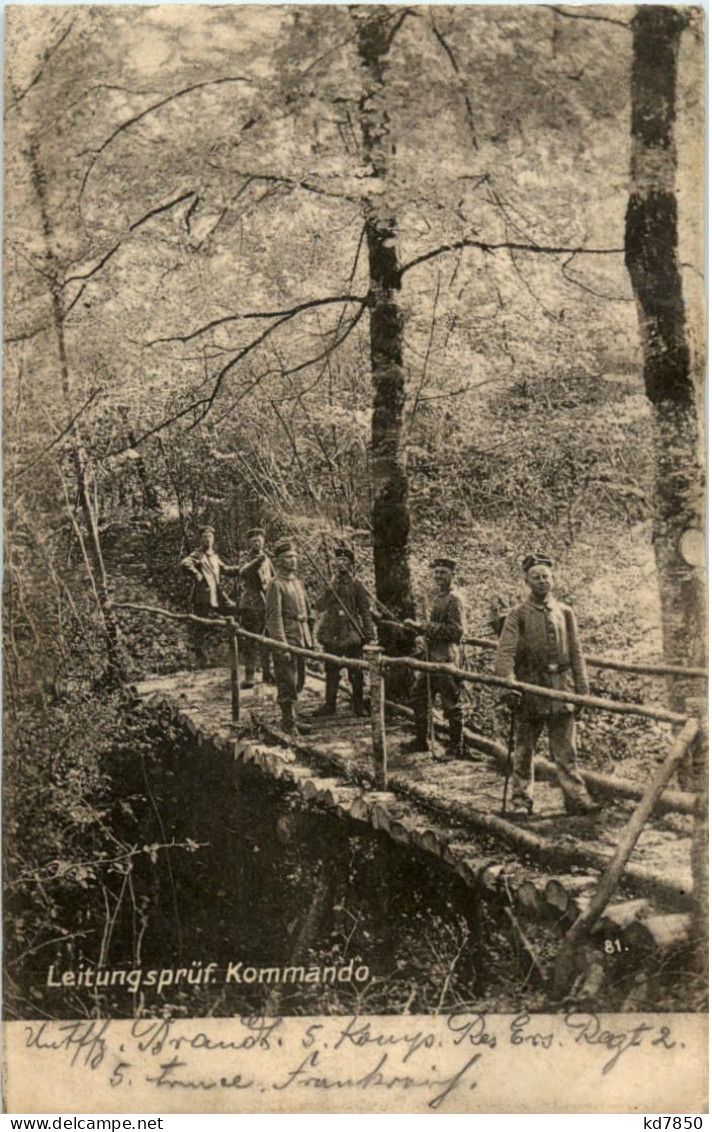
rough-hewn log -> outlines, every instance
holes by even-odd
[[[596,891],[589,904],[569,932],[568,942],[571,946],[586,933],[589,928],[603,913],[623,877],[632,852],[645,824],[652,813],[657,799],[697,735],[698,723],[690,719],[676,738],[668,755],[646,790],[645,795],[632,815],[619,840],[617,848]]]
[[[515,895],[516,901],[529,918],[538,919],[541,915],[544,908],[544,900],[541,891],[533,881],[525,881],[517,887]]]
[[[609,904],[604,913],[594,925],[594,929],[600,933],[619,933],[651,912],[650,901],[644,898]]]
[[[556,911],[562,914],[566,913],[572,904],[581,894],[594,889],[600,878],[596,876],[563,876],[550,878],[545,885],[544,897],[546,904]]]
[[[637,801],[643,796],[644,788],[626,780],[579,766],[579,770],[591,791],[606,798],[626,798]],[[656,813],[674,812],[686,814],[695,814],[696,800],[693,792],[666,789],[656,804]],[[508,758],[506,748],[496,741],[465,728],[464,733],[465,747],[481,751],[495,760],[503,772]],[[558,783],[556,767],[550,760],[537,756],[534,761],[536,779]],[[414,719],[413,709],[387,700],[386,707],[405,718]],[[447,735],[447,726],[436,719],[436,732],[440,735]]]
[[[703,667],[694,667],[656,662],[626,662],[589,654],[585,654],[584,659],[590,667],[648,676],[674,676],[704,678],[708,677],[708,669]],[[493,651],[497,649],[497,641],[485,637],[467,636],[463,638],[462,644],[482,648]]]
[[[690,915],[680,914],[671,914],[651,917],[642,921],[633,923],[626,928],[623,934],[624,946],[635,952],[664,952],[686,945],[690,942],[692,919]]]
[[[451,664],[422,661],[412,657],[392,657],[382,656],[381,663],[386,667],[407,668],[413,671],[420,671],[450,675],[461,681],[510,690],[533,693],[541,698],[609,711],[613,713],[652,719],[673,724],[685,724],[688,719],[687,715],[671,712],[651,706],[611,700],[605,698],[560,691],[505,678],[466,671]],[[282,643],[273,639],[238,629],[239,635],[268,645],[272,648],[310,659],[324,662],[337,661],[343,667],[367,669],[369,664],[365,661],[347,658]],[[113,607],[149,612],[180,621],[190,621],[214,627],[219,624],[227,624],[227,619],[207,619],[185,614],[178,614],[155,607],[126,603],[116,603]]]

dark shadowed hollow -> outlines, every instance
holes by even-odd
[[[348,1013],[428,1013],[463,1009],[511,1010],[540,999],[541,989],[531,984],[531,965],[506,922],[434,859],[400,846],[361,823],[340,820],[305,806],[288,789],[248,767],[235,772],[175,734],[134,757],[124,751],[113,760],[110,787],[125,829],[114,828],[122,844],[136,847],[129,872],[95,872],[56,897],[55,918],[80,925],[80,930],[23,957],[8,956],[12,977],[6,1010],[19,998],[23,1017],[101,1017]],[[101,956],[102,981],[114,979],[114,986],[80,986],[87,970],[96,970]],[[129,984],[129,972],[141,969],[141,984],[134,992]],[[21,911],[10,898],[5,914],[17,917]],[[259,972],[279,967],[280,975]],[[156,982],[166,972],[160,994]],[[76,981],[55,987],[65,977]]]

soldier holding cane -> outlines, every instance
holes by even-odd
[[[495,661],[495,672],[497,676],[543,687],[582,694],[588,694],[588,679],[579,641],[576,621],[572,608],[552,598],[553,578],[553,561],[548,555],[539,553],[527,555],[522,565],[530,595],[527,601],[510,611],[505,621]],[[588,814],[598,812],[599,808],[590,797],[577,766],[575,717],[579,714],[573,704],[512,690],[501,699],[518,717],[513,725],[514,755],[512,771],[514,810],[530,814],[534,807],[533,789],[534,785],[533,758],[537,741],[546,726],[548,732],[550,749],[564,797],[566,812],[570,814]]]

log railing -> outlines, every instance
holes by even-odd
[[[624,830],[615,853],[606,863],[593,899],[574,925],[562,949],[554,985],[564,980],[575,945],[602,913],[619,884],[641,832],[672,775],[696,740],[699,732],[699,720],[652,705],[643,705],[560,691],[485,674],[469,672],[450,664],[428,662],[412,657],[388,657],[378,645],[364,645],[364,659],[348,658],[313,649],[302,648],[245,630],[231,617],[202,618],[192,614],[180,614],[157,607],[128,603],[115,603],[114,608],[140,612],[212,628],[227,627],[230,657],[231,715],[235,725],[240,721],[240,638],[268,645],[271,650],[283,651],[313,660],[368,672],[374,770],[373,777],[377,790],[387,790],[389,784],[387,739],[385,717],[386,702],[384,676],[389,667],[399,667],[425,673],[447,673],[460,681],[496,688],[533,693],[542,698],[576,704],[603,711],[655,720],[678,726],[666,758],[653,777]],[[503,832],[511,841],[513,826],[495,815],[477,813],[478,822],[494,832]],[[536,834],[513,828],[518,839],[531,847],[537,840]],[[410,783],[409,791],[417,794],[417,787]]]
[[[590,667],[623,672],[634,675],[655,676],[666,676],[708,679],[708,668],[676,665],[659,662],[624,662],[585,653],[584,660]],[[498,642],[494,638],[475,636],[464,636],[460,644],[492,651],[496,650]],[[381,618],[378,623],[396,628],[403,628],[403,623]]]
[[[389,657],[377,646],[364,646],[365,659],[343,657],[312,648],[303,648],[245,630],[231,617],[202,618],[194,614],[183,614],[148,605],[115,602],[114,608],[146,613],[180,622],[192,623],[211,628],[223,626],[228,630],[231,670],[231,710],[233,722],[238,723],[240,719],[240,688],[239,683],[240,639],[251,640],[269,646],[270,650],[278,650],[324,663],[332,662],[342,667],[367,671],[370,688],[371,716],[375,780],[379,789],[386,789],[388,781],[384,678],[387,668],[405,668],[417,672],[451,675],[461,682],[523,693],[532,693],[541,698],[623,715],[635,716],[683,727],[690,722],[689,717],[655,705],[639,704],[547,688],[493,675],[467,671],[452,664],[430,662],[411,657]]]

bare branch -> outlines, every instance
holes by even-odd
[[[411,9],[405,9],[397,19],[387,38],[387,46],[389,50],[397,33],[407,17],[410,16],[417,16],[417,13]]]
[[[236,321],[256,319],[278,319],[284,321],[305,310],[331,304],[354,303],[364,304],[368,302],[369,295],[361,296],[345,295],[309,300],[284,310],[261,312],[250,312],[225,316],[210,322],[186,335],[177,335],[158,338],[145,343],[146,347],[164,343],[177,342],[186,343],[215,328]]]
[[[62,287],[66,287],[70,283],[74,281],[83,280],[90,278],[100,270],[116,252],[121,246],[122,242],[120,239],[99,261],[95,267],[88,271],[80,274],[76,274],[68,277],[63,282]]]
[[[462,240],[443,245],[419,256],[404,265],[399,273],[401,277],[409,270],[440,255],[464,248],[476,248],[486,253],[492,253],[499,250],[518,251],[533,253],[554,255],[563,254],[586,255],[624,255],[625,248],[596,248],[553,246],[512,242],[508,241],[498,242],[492,242],[480,241],[466,238]]]
[[[462,90],[462,94],[474,149],[477,151],[479,148],[474,122],[474,115],[470,98],[464,81],[461,76],[460,70],[455,56],[451,47],[444,36],[437,27],[432,10],[430,16],[433,33],[448,57],[453,70],[460,81]]]
[[[49,60],[56,52],[69,35],[75,22],[74,16],[65,30],[56,42],[45,50],[40,68],[25,90],[15,96],[15,101],[18,105],[41,79],[45,68]]]
[[[13,344],[29,340],[46,330],[50,329],[50,325],[48,322],[37,327],[30,331],[23,332],[17,335],[5,337],[3,340],[5,344]]]
[[[161,99],[144,110],[121,123],[101,144],[94,154],[84,175],[79,193],[79,201],[80,205],[90,176],[100,156],[119,135],[166,105],[200,89],[230,83],[245,83],[253,86],[252,80],[241,76],[227,76],[222,78],[202,81],[188,86]]]
[[[129,225],[129,233],[136,230],[155,216],[171,209],[177,205],[195,196],[195,190],[190,190],[174,199],[151,210],[138,220]],[[121,238],[114,245],[99,261],[95,266],[88,271],[70,276],[63,282],[62,287],[66,287],[71,282],[90,279],[97,274],[121,247],[125,241]],[[64,318],[69,314],[80,298],[86,288],[86,281],[64,312]]]
[[[129,231],[134,231],[156,215],[174,208],[176,205],[196,196],[196,190],[189,190],[170,201],[151,210],[138,220],[130,224]]]
[[[590,15],[579,13],[568,12],[557,6],[551,5],[546,5],[547,10],[552,11],[561,16],[566,18],[590,21],[595,22],[603,22],[625,28],[630,30],[631,26],[630,22],[615,19],[615,18],[597,15]]]
[[[115,84],[105,83],[98,83],[91,86],[75,99],[62,106],[57,115],[35,133],[40,136],[56,128],[59,121],[84,101],[90,98],[98,91],[113,91],[127,94],[133,97],[142,97],[159,94],[157,89],[143,89],[137,90]]]
[[[345,200],[360,205],[362,199],[350,195],[325,189],[304,180],[299,180],[283,176],[250,172],[236,171],[239,176],[243,176],[252,181],[262,181],[275,184],[282,184],[294,189],[300,189],[314,194],[341,200]]]
[[[597,290],[589,285],[584,283],[571,274],[567,273],[567,268],[575,257],[572,255],[562,263],[561,268],[562,274],[566,281],[576,286],[595,297],[610,301],[623,302],[634,302],[633,298],[629,296],[623,296],[609,295]]]
[[[197,426],[208,415],[219,395],[225,378],[235,365],[256,348],[273,332],[293,317],[295,312],[290,312],[266,329],[237,353],[217,374],[213,388],[209,396],[197,399],[146,432],[133,443],[132,447],[136,448],[150,438],[197,410],[201,410],[200,414],[188,427],[188,431]],[[345,341],[358,324],[366,308],[366,303],[364,299],[359,310],[342,334],[320,354],[281,372],[285,375],[295,374],[322,360],[328,352],[334,350]],[[252,381],[236,400],[222,419],[229,414],[250,390],[258,385],[262,379],[275,371],[270,368]],[[117,455],[126,449],[121,449],[109,454]]]
[[[92,392],[87,400],[69,422],[58,434],[38,455],[33,461],[18,470],[14,473],[14,477],[18,478],[24,475],[39,463],[49,451],[55,447],[67,434],[71,432],[79,418],[81,417],[94,401],[98,395],[102,392],[102,388],[97,388]]]

